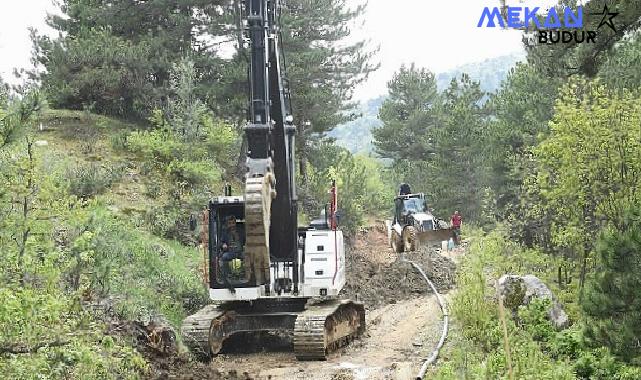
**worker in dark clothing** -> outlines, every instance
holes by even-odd
[[[243,246],[241,241],[241,237],[236,227],[236,218],[232,216],[227,219],[226,227],[221,238],[221,266],[223,277],[225,284],[233,294],[235,293],[235,289],[231,283],[230,279],[231,263],[234,259],[242,259],[242,250]]]
[[[451,217],[450,224],[451,224],[454,236],[454,240],[457,245],[459,245],[461,240],[461,230],[460,230],[462,222],[462,218],[458,210],[457,209]]]

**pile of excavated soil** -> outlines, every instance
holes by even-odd
[[[343,291],[346,296],[364,302],[367,308],[374,308],[404,299],[414,298],[419,295],[431,293],[425,280],[411,264],[398,258],[394,261],[387,263],[371,260],[370,256],[380,257],[391,249],[379,247],[378,250],[386,250],[386,252],[373,252],[358,250],[352,250],[346,253],[347,269],[347,282]],[[422,268],[441,293],[453,288],[456,265],[449,259],[439,254],[437,249],[426,248],[417,252],[405,253],[405,258],[414,262]]]

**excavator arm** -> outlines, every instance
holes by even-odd
[[[294,138],[296,129],[292,123],[293,118],[289,109],[289,96],[283,81],[281,60],[280,33],[277,23],[281,3],[277,0],[244,0],[246,32],[249,41],[251,53],[249,83],[249,119],[245,129],[248,149],[247,154],[247,169],[245,185],[245,205],[248,242],[246,249],[250,257],[260,257],[262,262],[287,262],[297,268],[297,203],[294,178]],[[293,285],[297,288],[298,278],[298,271],[294,271]]]

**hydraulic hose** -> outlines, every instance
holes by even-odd
[[[424,377],[429,366],[435,362],[442,347],[447,337],[449,321],[449,316],[446,302],[438,292],[435,286],[419,265],[414,262],[403,257],[402,260],[411,264],[421,275],[435,294],[443,315],[443,327],[441,337],[438,343],[430,356],[425,359],[416,377],[417,380],[422,380]]]

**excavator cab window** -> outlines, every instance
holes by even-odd
[[[246,228],[244,217],[244,206],[241,202],[237,204],[224,204],[214,205],[210,209],[210,252],[210,263],[212,275],[212,288],[241,287],[249,284],[248,271],[248,262],[245,255]]]

